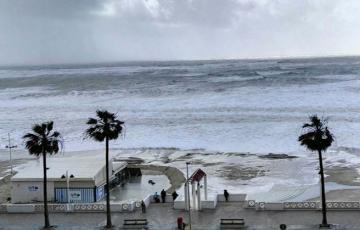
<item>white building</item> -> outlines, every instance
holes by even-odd
[[[70,202],[77,203],[83,203],[96,202],[102,199],[105,195],[105,191],[104,186],[106,182],[106,176],[104,156],[88,157],[79,157],[48,157],[47,160],[47,183],[48,201],[53,202],[68,203],[68,193]],[[26,203],[39,202],[43,201],[43,174],[42,157],[38,160],[32,161],[17,170],[17,174],[11,178],[11,199],[12,203]],[[126,162],[113,162],[111,159],[109,166],[109,171],[111,176],[111,180],[119,179],[127,164]]]

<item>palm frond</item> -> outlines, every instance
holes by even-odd
[[[28,133],[26,134],[21,138],[26,139],[30,139],[38,141],[38,140],[42,137],[36,134],[30,133]]]
[[[319,127],[320,129],[323,125],[322,121],[319,119],[317,115],[312,115],[310,118],[310,120],[312,124],[314,127]]]
[[[93,118],[89,118],[86,124],[91,125],[96,125],[98,122],[98,120]]]
[[[303,126],[305,133],[299,136],[298,140],[300,144],[306,146],[309,150],[314,151],[324,151],[329,147],[330,147],[334,139],[332,134],[324,124],[324,122],[315,115],[309,118],[311,122],[309,123],[305,123]]]
[[[41,154],[42,153],[42,149],[43,149],[40,143],[36,142],[32,140],[28,140],[25,142],[25,146],[28,150],[30,155],[37,155],[37,156]]]
[[[43,135],[45,132],[45,127],[43,125],[39,124],[34,124],[32,128],[33,132],[39,135]]]
[[[57,131],[53,132],[50,136],[52,138],[61,138],[61,134],[58,132]]]
[[[93,118],[89,118],[88,122],[89,128],[85,130],[85,137],[93,139],[97,141],[104,141],[106,137],[110,139],[111,140],[116,139],[122,134],[123,126],[124,122],[116,119],[116,115],[105,110],[98,110],[96,111],[97,119]]]
[[[47,130],[46,135],[50,135],[48,134],[52,131],[53,127],[53,121],[50,121],[46,123],[46,132]]]
[[[301,127],[304,128],[310,128],[314,127],[314,125],[310,123],[306,123]]]
[[[307,133],[305,133],[299,136],[298,141],[300,142],[304,140],[311,139],[313,140],[315,138],[316,134],[316,133],[315,131],[311,131]]]
[[[56,154],[59,150],[59,141],[62,140],[60,133],[56,131],[52,132],[53,127],[53,123],[52,121],[44,123],[33,125],[32,129],[34,133],[28,133],[23,136],[23,138],[25,141],[25,146],[28,150],[30,154],[38,156],[43,153],[48,154]]]

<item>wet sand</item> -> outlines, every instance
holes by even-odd
[[[355,169],[354,168],[340,167],[333,167],[329,169],[325,169],[326,179],[327,182],[334,182],[340,184],[354,186],[360,186],[360,176],[359,172]]]
[[[330,191],[326,193],[326,197],[327,201],[360,201],[360,183],[359,181],[360,175],[357,170],[353,168],[341,167],[334,167],[326,170],[325,171],[326,176],[325,181],[328,182],[334,182],[343,185],[354,186],[353,188],[336,190]],[[310,199],[310,201],[320,201],[320,197],[315,197],[317,198]]]

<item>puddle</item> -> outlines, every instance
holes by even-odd
[[[133,200],[139,200],[144,199],[147,195],[152,194],[156,192],[160,193],[162,189],[167,189],[171,186],[167,176],[163,175],[142,175],[141,177],[133,178],[128,181],[124,186],[119,185],[111,190],[111,195],[110,197],[112,201]],[[156,183],[154,185],[148,183],[149,179]]]

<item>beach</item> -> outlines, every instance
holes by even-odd
[[[209,230],[235,228],[251,230],[360,229],[357,214],[360,210],[360,75],[360,23],[360,1],[212,0],[88,0],[84,1],[34,0],[0,0],[0,230],[39,229],[42,222],[45,229],[125,229],[129,228],[172,229],[191,230]]]
[[[314,200],[319,200],[320,188],[318,183],[319,179],[317,173],[317,161],[314,159],[313,165],[306,165],[307,159],[301,159],[301,157],[293,157],[282,154],[280,155],[271,154],[267,155],[243,154],[226,153],[224,157],[224,153],[205,153],[201,150],[157,149],[112,149],[110,152],[112,157],[117,160],[130,159],[138,163],[134,165],[129,166],[143,169],[146,175],[165,175],[168,179],[171,186],[165,189],[170,193],[176,190],[180,195],[183,194],[183,186],[186,176],[186,167],[185,162],[190,162],[190,174],[199,168],[205,171],[208,177],[208,185],[210,197],[216,194],[222,194],[224,188],[233,194],[242,193],[248,194],[247,199],[254,199],[258,201],[278,202]],[[330,167],[325,169],[327,187],[328,201],[354,201],[360,199],[360,191],[359,174],[357,169],[344,167]],[[0,173],[3,177],[0,186],[1,190],[0,199],[4,203],[10,195],[9,176],[10,170],[9,161],[2,159],[1,164]],[[68,157],[76,161],[77,157],[100,155],[104,154],[103,151],[97,150],[92,151],[77,151],[48,156],[54,160],[59,157]],[[36,160],[36,158],[29,156],[26,151],[19,151],[15,153],[14,170],[20,170],[30,161]],[[287,174],[287,168],[290,165],[299,169],[298,174],[294,175]],[[313,179],[308,181],[296,177],[302,174],[302,172],[306,172],[308,176],[313,175]],[[282,183],[275,183],[271,186],[262,183],[265,181],[268,183],[272,181],[276,181],[280,182],[287,181],[292,184]],[[243,163],[241,164],[230,164],[225,161],[234,161]],[[302,170],[300,165],[305,165]],[[6,152],[2,152],[3,157]],[[256,165],[251,163],[256,161]]]
[[[356,57],[330,58],[247,60],[136,62],[83,65],[0,67],[0,141],[1,176],[10,169],[5,161],[10,158],[5,147],[10,132],[12,144],[19,146],[14,150],[13,158],[26,161],[34,158],[26,153],[22,136],[31,130],[33,124],[50,120],[54,120],[54,129],[63,135],[62,152],[55,157],[75,157],[81,155],[104,154],[104,144],[87,139],[84,133],[87,119],[95,116],[96,109],[106,109],[117,114],[119,119],[126,122],[123,135],[110,143],[112,157],[136,157],[143,160],[143,164],[179,169],[184,176],[186,172],[186,162],[190,162],[189,168],[190,174],[200,167],[209,175],[209,194],[214,195],[226,189],[231,193],[247,193],[249,198],[279,201],[316,198],[319,194],[318,155],[306,150],[297,140],[302,131],[301,127],[310,115],[316,114],[327,119],[329,128],[335,136],[335,141],[323,155],[329,190],[356,188],[360,164],[359,132],[360,128],[360,106],[358,94],[360,87],[358,76],[360,59]],[[170,190],[174,189],[184,179],[170,178]]]

